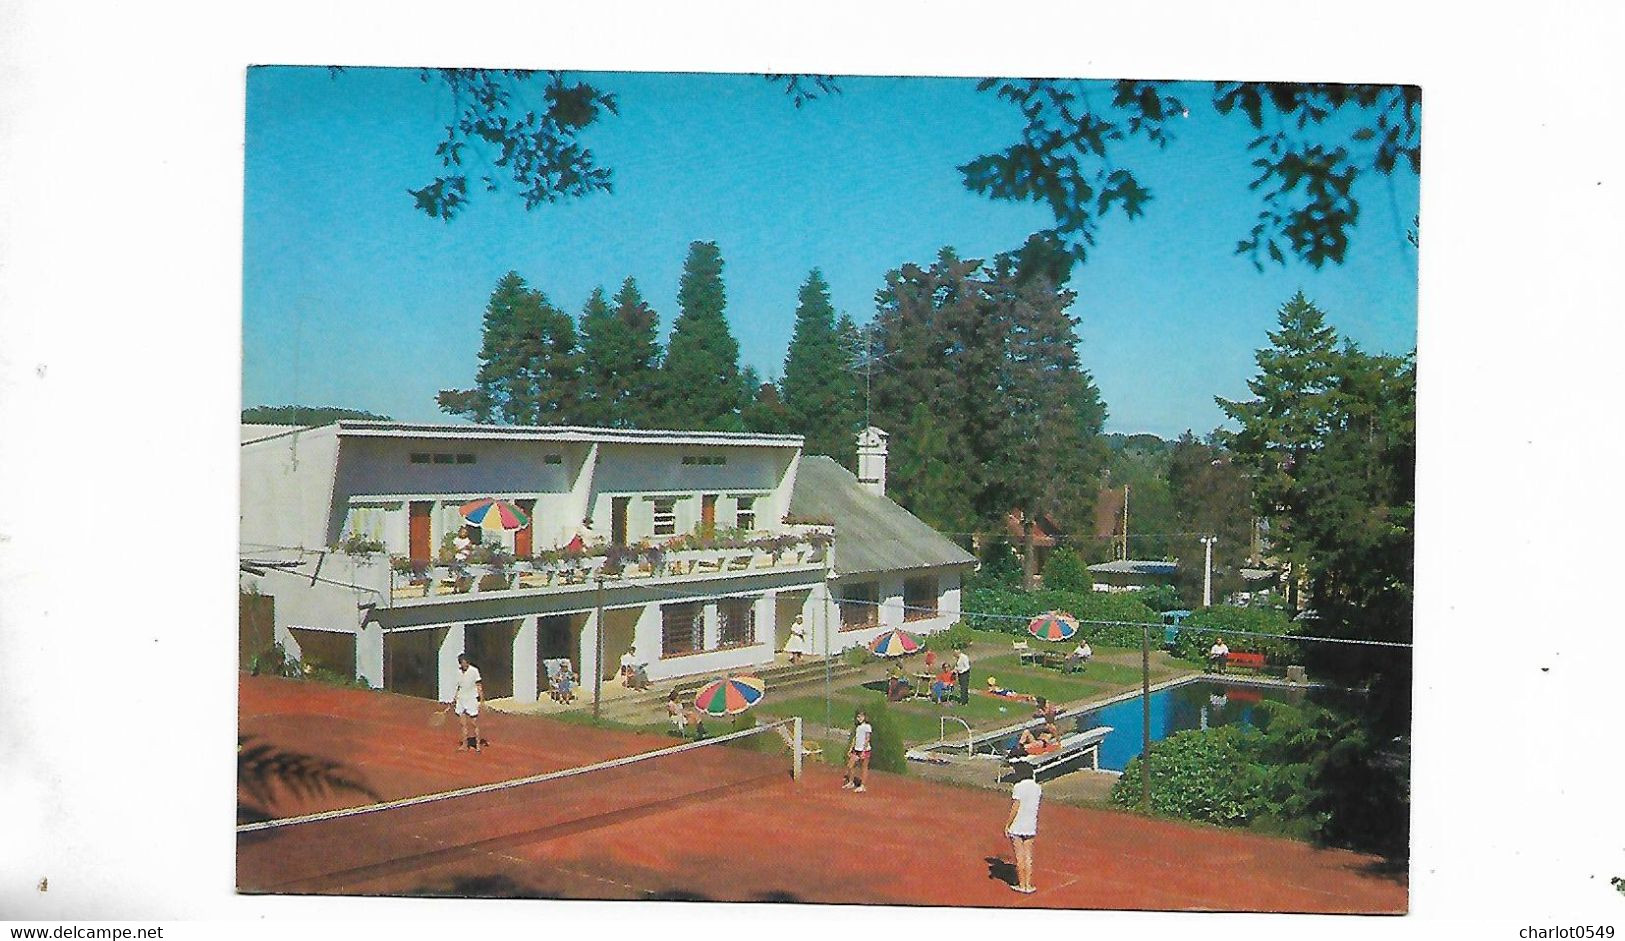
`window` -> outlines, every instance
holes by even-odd
[[[675,498],[656,498],[653,502],[653,533],[658,536],[665,535],[675,535],[676,528]]]
[[[437,465],[444,464],[453,464],[455,459],[454,455],[450,453],[437,453],[433,455],[433,463]]]
[[[724,647],[749,646],[756,642],[754,605],[751,599],[732,598],[718,601],[719,646]]]
[[[843,631],[857,630],[876,626],[878,622],[878,592],[876,583],[865,583],[841,587],[839,604],[841,624],[839,628]]]
[[[694,602],[665,605],[662,609],[662,657],[682,655],[702,651],[704,644],[704,609],[702,604]]]
[[[409,459],[410,463],[415,464],[428,464],[431,460],[431,455],[426,452],[411,453]]]
[[[722,455],[684,455],[682,458],[682,464],[692,466],[709,466],[722,465],[726,464],[726,457]]]
[[[907,579],[904,584],[904,621],[913,621],[934,618],[938,615],[937,598],[937,579],[933,576]]]
[[[736,528],[744,532],[754,531],[756,523],[754,508],[754,497],[737,497],[736,502],[736,513],[735,524]]]
[[[544,464],[551,465],[557,465],[562,464],[562,455],[555,453],[544,454]]]
[[[456,464],[463,465],[476,463],[476,458],[474,454],[468,453],[460,453],[456,455]]]

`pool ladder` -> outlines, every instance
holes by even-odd
[[[955,721],[965,728],[966,736],[967,757],[974,757],[974,742],[972,730],[964,720],[954,716],[939,716],[939,744],[946,744],[946,721]]]

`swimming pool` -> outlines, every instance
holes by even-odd
[[[1150,697],[1151,739],[1156,742],[1180,731],[1240,723],[1250,725],[1256,705],[1265,699],[1290,703],[1321,702],[1339,695],[1339,691],[1322,688],[1275,686],[1209,679],[1192,679],[1153,690]],[[1104,726],[1113,728],[1100,747],[1100,769],[1120,772],[1141,751],[1143,730],[1141,696],[1137,692],[1093,709],[1060,713],[1062,732],[1083,731]],[[974,737],[970,750],[983,755],[1006,755],[1015,744],[1020,731],[1006,730]],[[967,755],[967,740],[961,737],[956,743],[951,732],[943,743],[911,751],[909,756],[929,761]]]

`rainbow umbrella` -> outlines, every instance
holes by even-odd
[[[895,657],[915,653],[922,649],[922,645],[918,637],[900,629],[894,629],[874,639],[868,646],[872,653],[882,657]]]
[[[713,716],[726,716],[742,713],[760,700],[765,691],[765,684],[760,678],[748,676],[730,676],[724,679],[713,681],[700,689],[695,696],[695,708],[702,713]]]
[[[1074,635],[1078,629],[1078,623],[1072,615],[1062,611],[1050,611],[1035,617],[1029,622],[1028,631],[1036,638],[1047,641],[1063,641]]]
[[[460,506],[460,514],[467,523],[491,532],[514,531],[530,526],[530,518],[515,505],[507,501],[487,497],[474,500]]]

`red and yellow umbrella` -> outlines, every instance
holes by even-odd
[[[487,497],[474,500],[462,505],[459,511],[463,519],[470,524],[490,532],[515,531],[530,525],[530,520],[527,514],[512,503],[494,498]]]
[[[714,681],[701,688],[695,695],[695,708],[702,713],[713,716],[726,716],[742,713],[760,700],[765,691],[765,684],[760,678],[748,676],[730,676],[724,679]]]
[[[1029,623],[1028,632],[1040,640],[1053,641],[1063,641],[1073,636],[1078,631],[1078,623],[1071,614],[1061,611],[1051,611],[1034,617]]]

